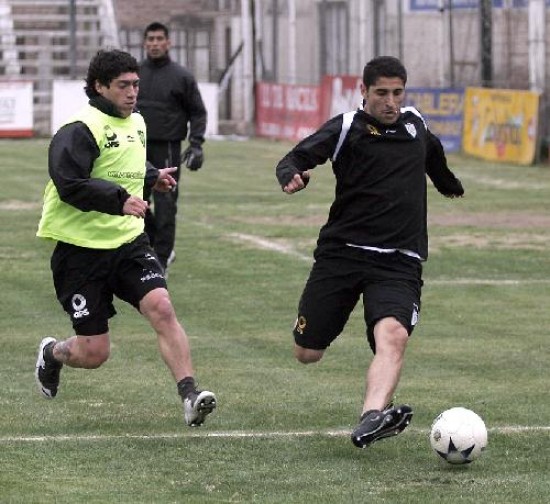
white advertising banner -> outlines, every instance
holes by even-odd
[[[218,101],[219,85],[214,83],[207,83],[199,82],[198,84],[201,95],[208,114],[208,119],[206,132],[206,136],[213,136],[218,134],[218,124],[219,120],[218,107],[219,99]]]
[[[88,98],[85,93],[84,88],[85,84],[83,80],[60,80],[53,83],[52,100],[51,125],[51,131],[52,135],[58,130],[60,126],[79,110],[83,106],[88,103]],[[210,83],[198,83],[200,91],[208,113],[208,120],[206,136],[213,136],[218,134],[218,85]]]
[[[9,81],[4,82],[0,82],[0,137],[8,138],[25,137],[31,137],[33,134],[33,86],[31,82],[17,81]]]
[[[52,95],[51,122],[51,131],[52,135],[71,117],[81,108],[85,106],[88,102],[88,98],[85,93],[84,88],[85,84],[84,80],[59,80],[53,82]]]

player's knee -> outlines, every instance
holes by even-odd
[[[174,309],[172,304],[168,296],[164,296],[159,298],[156,303],[154,309],[156,317],[160,320],[167,321],[174,317]]]
[[[391,317],[380,321],[375,328],[375,333],[376,349],[377,353],[386,352],[401,354],[403,353],[407,344],[409,336],[407,329],[395,318]]]
[[[403,325],[396,321],[392,326],[388,332],[388,339],[389,343],[395,346],[399,347],[407,345],[409,335],[407,329]]]
[[[310,349],[299,346],[300,345],[295,345],[294,350],[294,354],[296,359],[301,363],[306,364],[318,362],[323,357],[324,351],[322,350]]]
[[[83,361],[84,361],[84,367],[88,369],[97,369],[109,359],[110,355],[110,344],[96,344],[88,345],[86,349]]]
[[[142,302],[141,309],[144,314],[153,324],[155,326],[160,323],[165,323],[171,321],[175,316],[175,314],[173,306],[167,291],[159,292],[153,291],[146,296]]]

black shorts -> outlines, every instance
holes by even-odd
[[[363,295],[364,316],[369,343],[374,353],[374,326],[381,319],[387,317],[395,317],[407,330],[411,334],[419,318],[422,281],[422,265],[420,261],[400,253],[382,253],[346,246],[331,249],[317,250],[314,264],[299,303],[298,314],[293,333],[296,343],[301,347],[320,350],[326,349],[342,331],[359,299]]]
[[[167,286],[162,267],[145,234],[141,234],[133,241],[116,249],[106,250],[84,248],[58,241],[51,258],[51,266],[57,298],[70,317],[76,334],[88,336],[106,333],[108,329],[108,319],[116,314],[113,302],[114,295],[139,309],[139,303],[146,294],[154,289]]]

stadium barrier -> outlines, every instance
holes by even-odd
[[[462,152],[486,160],[516,163],[526,165],[536,162],[538,138],[539,108],[540,95],[534,92],[513,90],[478,88],[457,89],[453,88],[429,88],[414,87],[407,88],[405,104],[413,106],[421,112],[431,131],[439,137],[447,153]],[[361,77],[344,75],[340,76],[325,76],[319,86],[305,86],[259,82],[256,88],[256,135],[260,137],[298,141],[314,131],[324,122],[335,115],[352,110],[361,105],[360,83]]]
[[[464,112],[463,149],[465,153],[491,161],[513,162],[523,165],[530,165],[535,161],[537,150],[540,94],[527,91],[480,88],[470,87],[466,89]]]
[[[18,81],[9,81],[5,82],[0,82],[0,138],[9,138],[32,137],[34,125],[33,110],[33,87],[32,82]]]
[[[84,91],[84,80],[57,80],[53,82],[52,95],[51,120],[51,134],[53,135],[65,121],[77,111],[81,107],[87,103],[88,99]],[[198,82],[198,84],[208,115],[206,137],[218,135],[219,124],[218,103],[218,84]]]

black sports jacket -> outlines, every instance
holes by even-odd
[[[205,107],[194,76],[187,69],[166,57],[161,59],[147,59],[142,62],[139,73],[140,79],[140,87],[138,96],[137,107],[144,118],[147,126],[148,141],[179,141],[187,138],[189,123],[189,141],[192,145],[199,146],[203,144],[207,121],[207,112]]]
[[[88,127],[82,122],[77,121],[62,126],[54,136],[49,147],[48,154],[49,174],[63,200],[68,203],[83,211],[89,211],[93,210],[114,215],[122,215],[123,205],[130,196],[123,187],[101,179],[90,178],[94,162],[100,154],[96,141]],[[111,102],[100,96],[88,100],[90,105],[111,116],[120,117],[118,112]],[[152,187],[158,179],[158,171],[151,163],[146,163],[145,186]]]
[[[417,110],[411,107],[404,107],[396,124],[384,125],[362,110],[336,116],[328,121],[317,131],[303,140],[277,164],[276,173],[280,185],[284,187],[295,174],[314,168],[330,159],[336,180],[335,196],[326,224],[321,228],[318,241],[320,247],[332,243],[349,244],[387,249],[402,249],[414,252],[424,259],[428,257],[426,173],[430,178],[439,192],[450,197],[463,195],[464,191],[462,185],[448,167],[443,148],[439,139],[429,132],[423,119]]]

